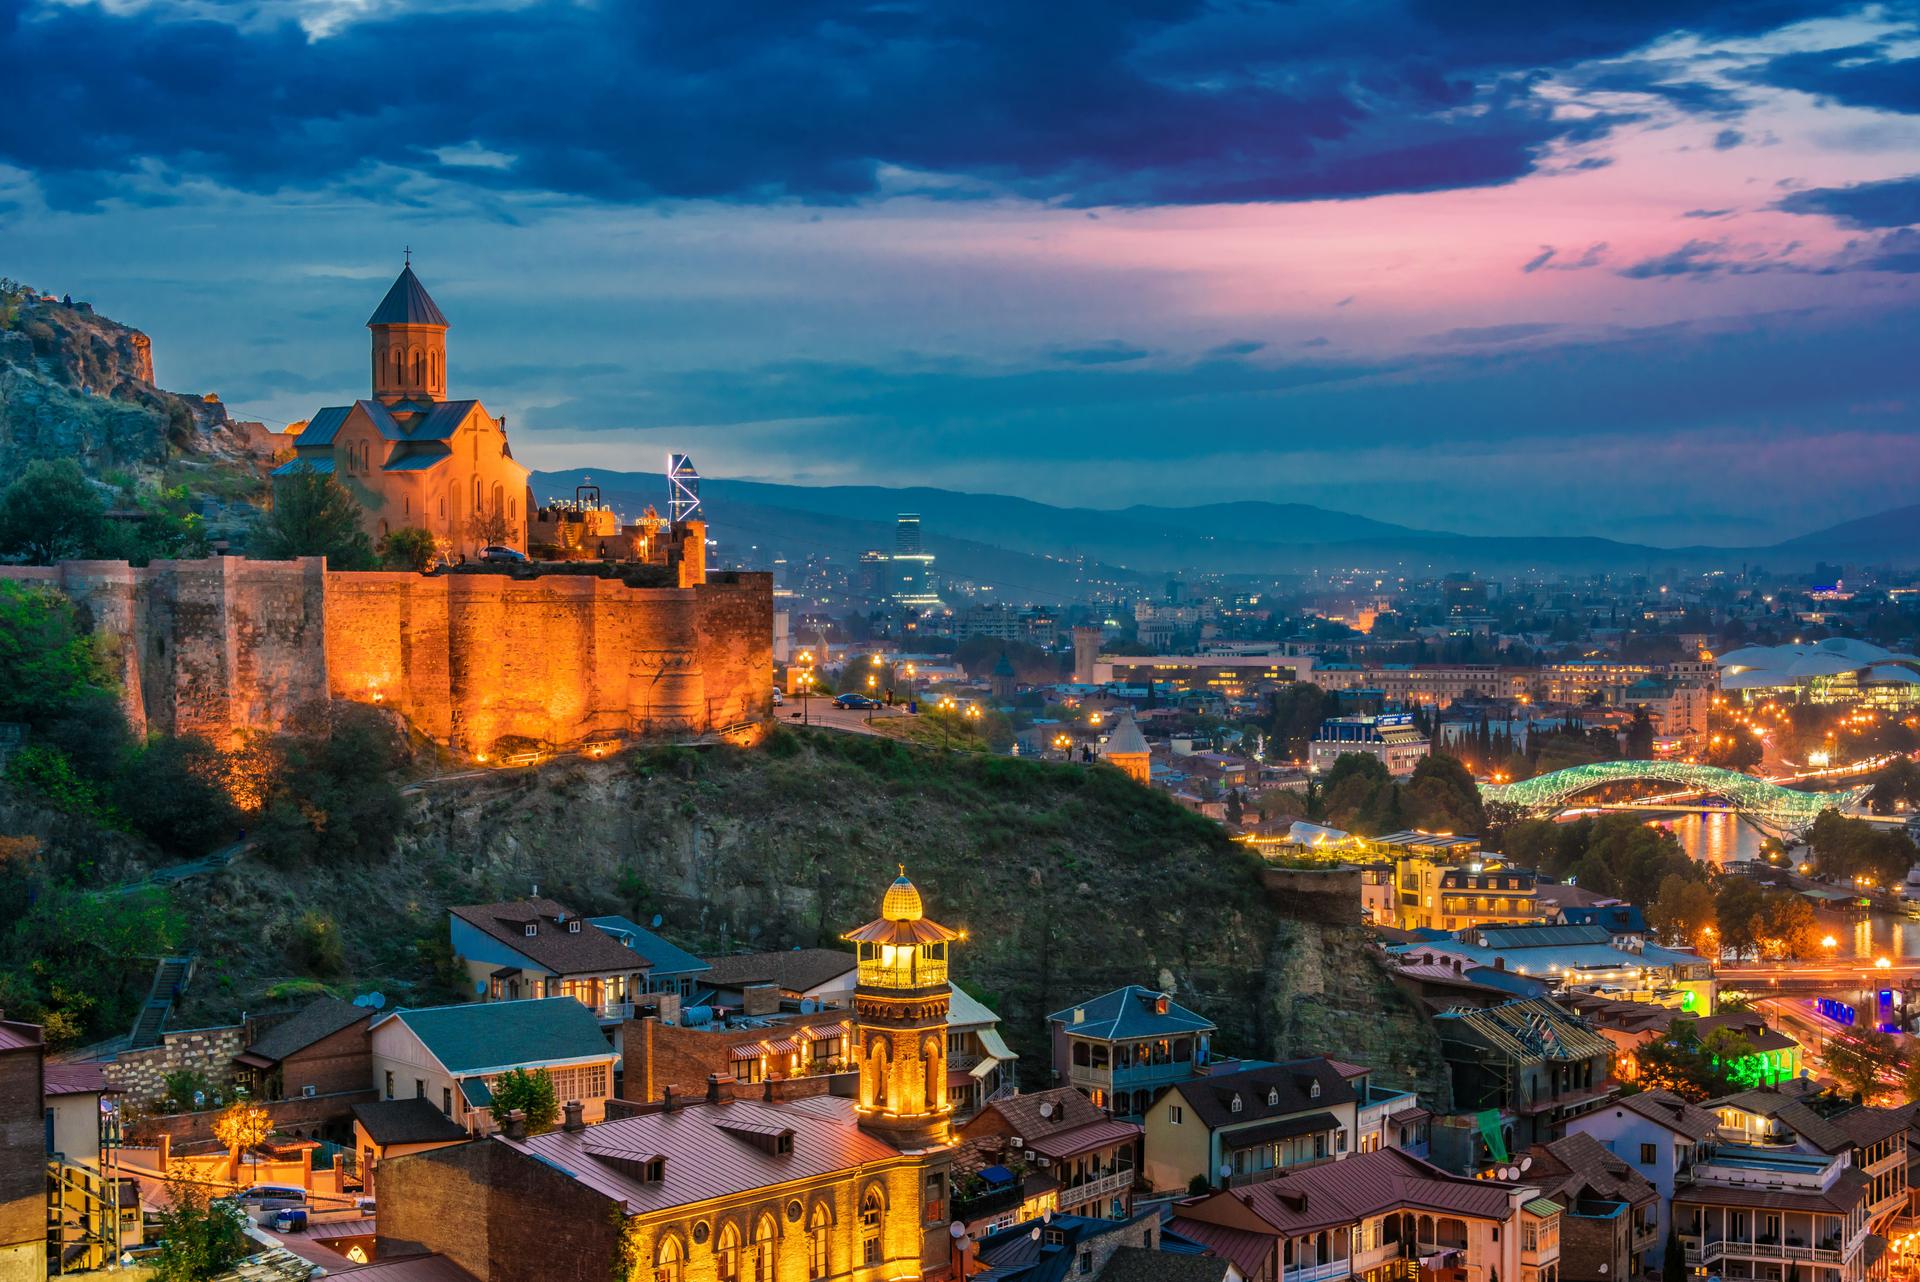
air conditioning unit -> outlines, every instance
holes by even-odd
[[[302,1093],[303,1097],[310,1098],[317,1096],[317,1086],[309,1083],[302,1086]]]
[[[1043,1168],[1051,1166],[1051,1159],[1045,1155],[1035,1154],[1035,1164]]]
[[[1018,1136],[1014,1136],[1009,1138],[1008,1142],[1012,1148],[1017,1150],[1024,1147],[1023,1138]]]

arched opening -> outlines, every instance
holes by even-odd
[[[773,1216],[763,1212],[755,1223],[751,1245],[751,1272],[752,1282],[774,1282],[774,1239],[776,1230]]]
[[[880,1233],[885,1203],[877,1186],[869,1186],[862,1199],[861,1211],[862,1261],[864,1265],[875,1265],[881,1262]]]
[[[736,1226],[730,1223],[721,1228],[715,1244],[716,1276],[719,1282],[739,1282],[741,1249],[740,1235]]]
[[[808,1222],[808,1274],[809,1282],[827,1277],[830,1271],[829,1238],[831,1219],[825,1204],[815,1204]]]
[[[492,501],[492,510],[497,516],[505,513],[504,487],[497,483],[493,486]]]
[[[937,1039],[928,1039],[922,1046],[924,1094],[924,1106],[929,1111],[937,1110],[945,1104],[945,1076],[943,1047]]]
[[[657,1248],[654,1263],[653,1282],[683,1282],[684,1278],[686,1257],[684,1248],[677,1236],[669,1235],[662,1238]]]
[[[889,1102],[889,1089],[890,1066],[887,1045],[883,1039],[875,1039],[869,1046],[868,1054],[871,1091],[870,1103],[876,1108],[885,1108]]]

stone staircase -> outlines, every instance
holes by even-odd
[[[184,990],[191,978],[195,963],[195,957],[162,957],[157,965],[152,985],[131,1032],[129,1049],[142,1049],[158,1045],[173,1007],[176,994]]]

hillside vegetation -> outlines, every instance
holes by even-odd
[[[1378,1065],[1390,1079],[1444,1090],[1430,1032],[1366,950],[1363,929],[1290,920],[1262,891],[1257,860],[1212,824],[1112,771],[934,751],[874,738],[780,730],[758,750],[651,748],[603,763],[567,762],[520,774],[428,785],[415,792],[393,854],[383,859],[322,863],[257,854],[188,884],[175,897],[205,960],[186,1018],[206,1021],[291,1000],[320,980],[341,991],[381,990],[396,1003],[456,997],[445,943],[447,906],[526,895],[534,886],[586,913],[624,912],[700,953],[826,945],[875,914],[883,888],[902,863],[924,891],[930,914],[970,933],[956,953],[956,975],[1001,1012],[1008,1037],[1032,1065],[1029,1084],[1045,1084],[1045,1014],[1130,981],[1167,988],[1219,1021],[1223,1050],[1257,1057],[1321,1051]]]

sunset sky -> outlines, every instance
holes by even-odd
[[[451,390],[507,415],[517,456],[534,467],[652,468],[682,448],[709,474],[803,483],[929,484],[1095,506],[1253,498],[1317,503],[1409,524],[1484,533],[1587,533],[1658,542],[1756,543],[1920,498],[1920,6],[1620,0],[1587,3],[922,0],[876,3],[487,4],[484,0],[0,1],[0,273],[72,295],[152,334],[163,386],[219,393],[239,415],[285,422],[367,393],[366,320],[411,245],[416,269],[448,317]]]

